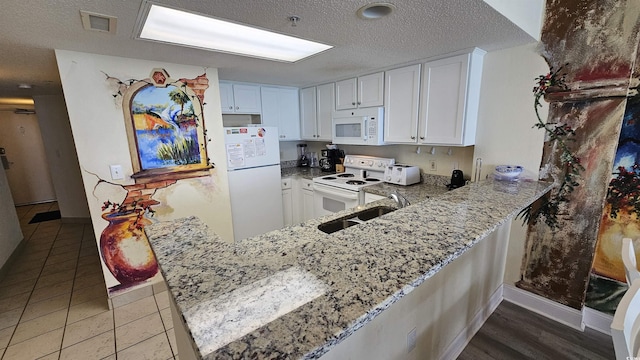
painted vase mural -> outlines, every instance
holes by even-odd
[[[158,266],[142,226],[152,223],[134,211],[105,213],[101,216],[109,223],[102,233],[100,239],[100,248],[103,260],[112,274],[121,284],[126,285],[146,280],[154,276],[158,270]]]

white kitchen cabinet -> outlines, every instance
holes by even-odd
[[[302,178],[301,183],[300,196],[302,213],[302,217],[301,221],[306,221],[315,218],[314,209],[314,203],[313,180],[303,179]]]
[[[335,85],[331,83],[315,87],[305,88],[300,91],[301,123],[301,138],[307,140],[332,141],[332,115],[335,108]]]
[[[379,195],[365,192],[365,204],[380,200],[387,198],[386,197]]]
[[[421,64],[418,64],[391,70],[385,72],[385,106],[384,141],[390,143],[416,143],[418,132],[420,77]]]
[[[419,127],[419,142],[425,144],[466,146],[475,144],[476,127],[479,103],[481,77],[484,51],[476,49],[470,53],[434,61],[424,64]]]
[[[240,84],[225,82],[219,82],[221,101],[222,114],[260,114],[261,112],[260,86],[245,84]]]
[[[284,222],[284,226],[290,226],[295,223],[294,218],[294,195],[292,183],[292,178],[284,178],[281,180],[282,194],[283,210]]]
[[[266,126],[274,126],[278,128],[280,141],[293,140],[300,140],[300,116],[298,88],[286,88],[262,86],[260,89],[262,105],[262,117],[261,115],[262,124]]]
[[[359,107],[372,107],[384,105],[384,72],[381,72],[368,75],[336,82],[335,87],[336,101],[335,106],[336,110],[340,110],[351,109]]]

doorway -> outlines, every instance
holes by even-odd
[[[55,201],[56,196],[51,177],[37,116],[31,113],[25,114],[16,113],[12,110],[0,111],[0,158],[4,167],[15,206]]]

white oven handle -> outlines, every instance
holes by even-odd
[[[347,190],[325,185],[319,184],[314,183],[313,186],[314,192],[327,195],[330,197],[338,197],[344,199],[355,200],[359,200],[359,192],[355,191]]]

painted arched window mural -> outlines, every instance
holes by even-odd
[[[154,69],[149,79],[135,82],[129,87],[123,97],[123,108],[127,122],[127,130],[129,138],[129,144],[134,171],[133,177],[137,179],[151,177],[163,174],[173,174],[172,178],[192,177],[188,173],[196,172],[210,167],[208,162],[201,99],[185,81],[170,80],[167,73],[162,69]]]

